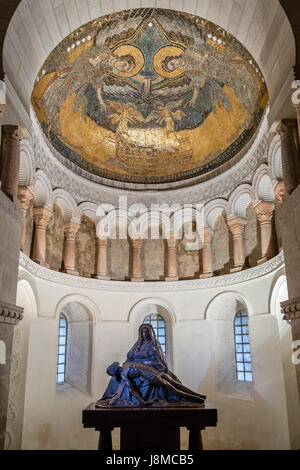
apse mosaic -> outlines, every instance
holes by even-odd
[[[61,42],[48,57],[38,75],[32,95],[32,104],[42,128],[51,144],[66,158],[87,172],[110,179],[136,183],[160,183],[181,180],[206,173],[229,160],[243,148],[256,131],[268,102],[268,94],[263,75],[251,55],[236,39],[220,27],[196,16],[164,9],[138,9],[112,14],[93,21],[81,27]]]

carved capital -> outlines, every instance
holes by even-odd
[[[33,198],[34,197],[31,189],[29,188],[31,187],[19,187],[18,190],[18,198],[20,202],[21,206],[21,210],[26,212],[29,206],[30,202]]]
[[[80,224],[73,222],[66,222],[64,225],[64,230],[65,236],[67,241],[75,241],[76,236],[80,227]]]
[[[133,240],[132,238],[133,249],[136,250],[140,250],[142,246],[144,240],[141,238],[134,238]]]
[[[23,318],[23,308],[4,302],[0,301],[0,323],[10,324],[14,326],[18,324]]]
[[[245,226],[247,222],[243,219],[239,217],[236,217],[231,219],[227,222],[231,232],[232,233],[234,237],[241,237],[243,233],[244,229]]]
[[[52,210],[46,207],[35,207],[33,211],[34,220],[36,224],[37,227],[45,230],[53,214]]]
[[[285,137],[290,136],[290,137],[294,135],[295,127],[295,120],[293,119],[284,119],[286,120],[281,120],[279,124],[276,129],[276,131],[280,136],[281,137]]]
[[[283,200],[283,196],[284,197],[286,193],[286,189],[285,185],[283,181],[278,181],[275,186],[274,189],[275,195],[277,200],[279,204],[282,204]]]
[[[261,202],[255,206],[255,211],[257,215],[258,221],[259,219],[260,224],[271,224],[274,210],[275,206],[274,203],[268,202]]]
[[[283,315],[284,315],[283,319],[287,321],[291,321],[296,319],[300,319],[300,297],[297,297],[297,298],[286,301],[281,303],[281,310]]]

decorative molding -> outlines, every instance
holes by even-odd
[[[297,319],[300,319],[300,297],[298,297],[281,303],[281,309],[283,316],[284,314],[283,320],[290,321]]]
[[[23,318],[23,308],[18,306],[1,301],[0,302],[0,324],[2,323],[6,324],[17,325]]]
[[[95,279],[76,277],[47,269],[35,263],[20,251],[20,268],[34,276],[47,281],[78,288],[96,289],[106,291],[153,292],[186,291],[203,289],[228,286],[260,278],[277,270],[283,266],[284,260],[283,252],[280,252],[277,256],[263,264],[253,268],[232,274],[204,279],[174,282],[170,283],[166,282],[135,282],[135,283],[123,281],[103,281]]]

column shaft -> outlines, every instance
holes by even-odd
[[[77,276],[80,274],[76,270],[76,245],[75,238],[76,240],[76,235],[80,227],[78,223],[71,222],[67,222],[64,226],[65,239],[64,256],[64,272],[73,275]]]
[[[52,216],[53,212],[49,208],[43,207],[35,207],[34,210],[34,219],[36,227],[35,228],[34,242],[33,255],[33,261],[45,267],[49,268],[49,265],[45,262],[46,252],[46,228]]]
[[[261,242],[262,258],[258,262],[259,265],[265,262],[269,259],[274,256],[274,251],[272,231],[272,221],[274,209],[275,208],[274,203],[268,202],[261,202],[255,206],[255,210],[260,224],[261,234]]]
[[[166,278],[165,277],[165,281],[169,282],[172,281],[176,281],[180,278],[178,278],[177,263],[177,254],[176,250],[177,242],[173,233],[172,235],[171,233],[170,238],[167,239],[168,253],[168,274]]]
[[[240,271],[244,268],[245,261],[244,246],[243,235],[244,229],[246,222],[245,220],[239,217],[235,217],[235,218],[228,220],[228,225],[233,236],[234,254],[234,266],[231,270],[231,272],[235,272]]]
[[[142,282],[145,280],[143,279],[142,264],[141,251],[143,240],[141,239],[134,239],[132,240],[133,246],[133,255],[132,274],[131,281],[136,282]]]
[[[205,227],[204,230],[204,235],[202,252],[202,256],[203,272],[199,277],[200,279],[204,278],[208,278],[213,276],[212,265],[212,236],[211,231],[209,227]]]
[[[20,202],[21,206],[22,220],[22,229],[21,234],[20,251],[24,251],[26,240],[26,217],[30,202],[33,198],[33,194],[30,188],[28,187],[19,187],[18,192],[18,198]]]
[[[98,279],[105,280],[110,280],[110,276],[108,275],[107,268],[107,253],[108,243],[108,239],[107,237],[102,239],[97,239],[97,272],[95,277]]]

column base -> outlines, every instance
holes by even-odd
[[[133,282],[144,282],[144,278],[132,277],[134,278],[130,278],[130,281]]]
[[[94,275],[96,276],[92,276],[96,279],[101,280],[109,280],[111,279],[110,276],[103,275],[99,274]]]
[[[36,260],[32,260],[37,264],[38,264],[43,267],[49,269],[50,267],[51,266],[47,263],[43,261]]]
[[[238,266],[240,267],[235,267],[231,269],[230,268],[230,273],[234,273],[242,271],[244,268],[243,266]]]
[[[169,277],[167,277],[164,279],[166,283],[167,282],[178,281],[179,279],[179,277],[173,276]]]
[[[79,276],[79,272],[76,271],[71,269],[64,269],[63,273],[64,272],[66,274],[77,276]]]
[[[214,276],[213,273],[204,273],[199,275],[199,279],[201,279],[210,278]]]

